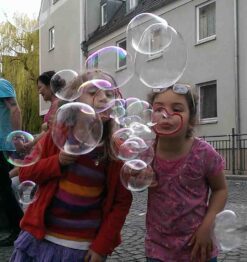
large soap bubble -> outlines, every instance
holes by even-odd
[[[165,88],[170,86],[177,82],[181,77],[186,67],[187,59],[187,50],[186,45],[181,34],[177,32],[173,27],[167,26],[172,38],[171,42],[167,48],[154,55],[147,54],[135,53],[135,71],[141,82],[148,87],[153,88]]]
[[[87,71],[88,70],[101,70],[111,75],[116,81],[116,87],[121,87],[125,85],[132,77],[134,72],[134,67],[132,58],[127,52],[127,51],[122,48],[115,46],[109,46],[104,48],[103,48],[95,52],[88,57],[85,63]],[[117,68],[122,64],[126,64],[126,66],[124,66],[124,70],[121,69],[123,68]]]
[[[142,54],[151,55],[161,52],[169,46],[171,42],[171,33],[168,29],[168,24],[166,20],[156,15],[149,13],[141,13],[133,18],[129,23],[126,30],[127,36],[127,45],[129,45],[136,51]]]
[[[102,137],[103,131],[103,125],[99,115],[95,113],[94,109],[90,106],[86,104],[77,102],[71,102],[73,103],[68,103],[60,107],[57,112],[54,119],[54,123],[52,129],[52,137],[54,142],[59,148],[67,153],[71,154],[76,155],[86,154],[93,150],[100,142]]]
[[[7,137],[5,143],[5,151],[3,151],[3,153],[5,157],[8,162],[15,166],[23,167],[25,166],[29,166],[35,163],[40,159],[41,155],[41,150],[42,152],[41,145],[38,143],[35,144],[37,145],[33,145],[34,137],[29,133],[25,131],[19,130],[15,130],[17,131],[12,131]]]
[[[229,251],[233,249],[237,248],[242,245],[244,238],[244,233],[246,233],[246,227],[243,227],[245,230],[241,230],[242,228],[239,223],[237,215],[231,210],[225,210],[217,214],[215,222],[215,235],[218,242],[219,247],[224,251]]]

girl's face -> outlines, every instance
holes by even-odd
[[[52,99],[53,94],[51,90],[50,86],[45,85],[45,84],[40,81],[39,80],[37,85],[38,89],[38,93],[43,96],[44,101],[51,101]]]
[[[116,97],[115,92],[116,91],[110,90],[103,90],[98,88],[94,86],[89,86],[85,88],[84,88],[83,92],[79,99],[76,101],[88,104],[96,110],[96,112],[100,112],[103,111],[100,115],[103,121],[109,119],[103,109],[107,108],[107,104],[111,101]]]
[[[167,112],[168,117],[162,117],[162,120],[159,121],[157,128],[161,134],[166,134],[173,133],[173,136],[185,136],[186,138],[187,130],[191,127],[190,122],[190,113],[187,101],[184,95],[178,94],[174,92],[170,89],[156,96],[153,103],[153,110],[157,112],[164,110],[164,116]],[[177,133],[172,131],[177,130]]]

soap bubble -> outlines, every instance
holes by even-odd
[[[243,227],[245,230],[241,230],[241,225],[240,227],[237,215],[231,210],[225,210],[217,214],[215,222],[215,228],[214,230],[217,241],[220,248],[224,251],[229,251],[233,249],[237,248],[242,245],[244,239],[244,235],[246,232],[246,228],[247,227]]]
[[[90,106],[86,104],[77,102],[71,102],[73,103],[68,103],[60,107],[57,112],[54,119],[54,123],[52,129],[52,137],[54,142],[59,148],[67,153],[75,155],[79,155],[86,154],[93,150],[100,142],[102,138],[103,130],[103,125],[99,115],[95,113],[94,109]]]
[[[134,160],[126,161],[122,168],[120,175],[121,181],[124,187],[129,190],[137,192],[139,191],[143,191],[144,190],[150,186],[152,182],[154,177],[154,173],[151,166],[146,164],[144,161],[137,159],[132,159]]]
[[[178,81],[181,77],[186,67],[187,61],[187,50],[186,45],[181,34],[177,32],[174,28],[168,26],[168,30],[170,31],[172,38],[170,45],[165,49],[156,54],[152,55],[143,54],[136,52],[135,57],[135,71],[141,82],[148,87],[155,89],[157,88],[159,89],[168,87],[172,85]]]
[[[171,33],[168,29],[168,24],[166,20],[156,15],[149,13],[141,13],[133,18],[129,23],[126,30],[127,38],[127,43],[134,48],[134,50],[142,54],[152,55],[160,52],[165,49],[170,45],[171,41]]]
[[[38,188],[37,184],[32,181],[27,180],[19,184],[17,192],[17,196],[20,203],[24,205],[28,205],[34,202],[37,198],[37,194]]]
[[[80,85],[78,85],[77,81],[78,73],[74,71],[69,69],[65,69],[65,70],[58,71],[51,79],[50,84],[52,92],[56,95],[59,99],[67,101],[73,101],[79,97],[80,97],[81,93],[79,91]]]
[[[6,159],[10,164],[21,167],[33,165],[35,163],[40,159],[41,155],[41,151],[42,151],[40,143],[35,143],[37,144],[33,145],[34,137],[29,133],[25,131],[19,130],[15,130],[17,131],[12,131],[7,137],[6,139],[3,153]]]
[[[109,46],[104,48],[103,48],[95,52],[88,57],[85,63],[86,69],[89,70],[101,70],[109,74],[116,80],[117,86],[117,87],[121,87],[125,85],[132,77],[134,73],[134,65],[132,59],[132,58],[127,52],[127,51],[122,48],[115,46]],[[127,65],[125,67],[124,65],[124,70],[120,70],[119,66],[123,64]]]

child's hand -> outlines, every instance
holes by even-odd
[[[156,176],[154,176],[152,181],[150,185],[149,186],[150,188],[157,187],[158,186],[158,182],[156,178],[154,177]]]
[[[103,262],[105,258],[106,257],[103,257],[97,253],[90,249],[89,249],[84,259],[85,262]]]
[[[205,262],[209,260],[210,260],[211,253],[213,249],[213,243],[211,237],[210,231],[208,228],[201,226],[200,226],[193,236],[189,244],[190,246],[194,246],[193,247],[191,254],[191,261],[194,261]]]
[[[71,164],[72,164],[77,160],[78,156],[79,155],[73,155],[66,153],[62,151],[60,151],[59,156],[59,161],[61,166],[65,166]]]

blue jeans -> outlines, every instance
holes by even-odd
[[[149,258],[148,257],[146,261],[149,262],[162,262],[162,261],[158,259]],[[208,262],[217,262],[217,257],[213,258]]]

